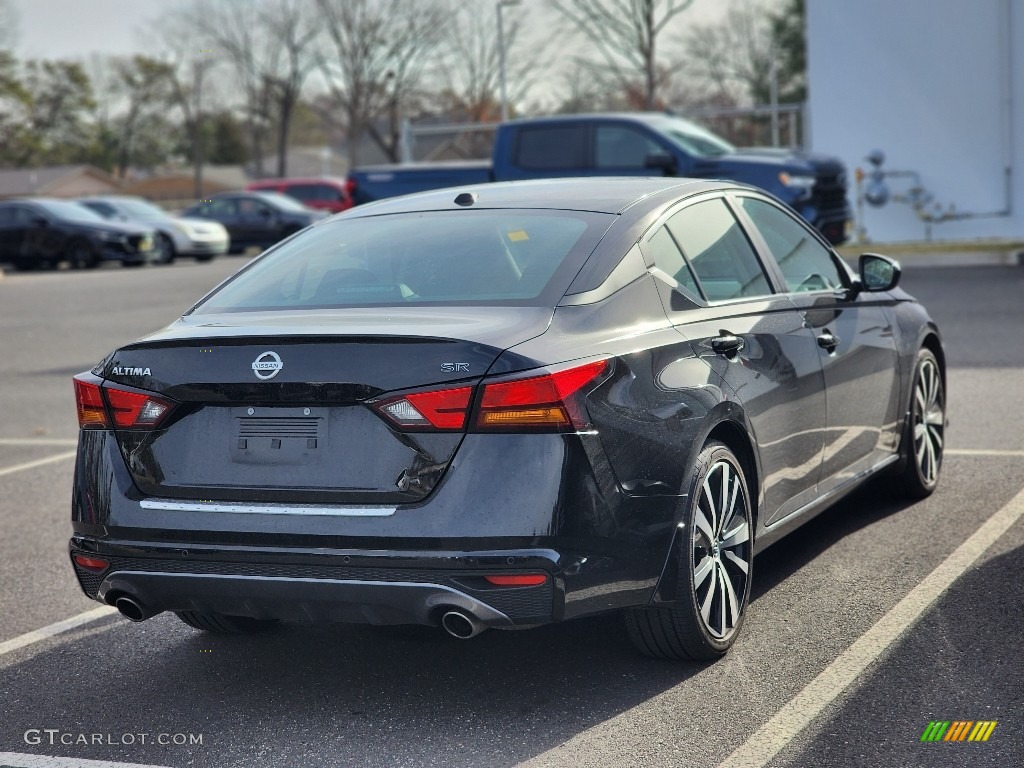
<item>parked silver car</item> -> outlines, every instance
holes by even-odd
[[[178,257],[193,257],[198,261],[209,261],[215,256],[229,252],[230,238],[224,226],[217,222],[192,218],[176,218],[143,198],[131,196],[99,196],[78,199],[78,202],[109,220],[144,223],[157,231],[156,247],[159,253],[158,263],[171,263]]]

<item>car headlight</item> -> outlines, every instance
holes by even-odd
[[[785,186],[790,188],[808,190],[812,189],[816,181],[815,176],[789,174],[788,172],[783,172],[779,173],[779,181]]]

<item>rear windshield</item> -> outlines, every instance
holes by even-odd
[[[559,300],[613,218],[610,214],[568,211],[452,211],[408,213],[368,217],[337,218],[311,229],[260,258],[198,305],[192,314],[363,306],[433,304],[552,305]]]

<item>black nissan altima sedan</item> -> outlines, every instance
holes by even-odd
[[[751,593],[754,555],[869,479],[906,497],[925,497],[935,488],[943,461],[945,360],[938,330],[923,307],[897,286],[899,265],[883,256],[864,254],[855,272],[793,212],[760,190],[730,183],[662,178],[593,178],[518,182],[430,192],[359,207],[317,224],[254,260],[166,328],[114,352],[74,382],[81,430],[74,484],[71,559],[84,592],[137,622],[170,610],[192,627],[215,632],[253,631],[282,620],[438,625],[464,639],[490,628],[523,628],[619,610],[639,651],[657,657],[710,659],[725,653],[737,637]]]

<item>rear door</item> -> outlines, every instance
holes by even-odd
[[[19,253],[23,230],[19,225],[15,206],[11,205],[0,206],[0,261],[12,261]]]
[[[642,246],[659,284],[666,310],[679,332],[689,339],[695,353],[723,378],[730,395],[743,405],[761,460],[763,499],[762,520],[768,524],[798,509],[815,496],[822,457],[825,410],[824,381],[816,343],[790,299],[774,292],[773,281],[739,224],[728,201],[722,194],[705,197],[671,213],[664,222],[651,230]]]
[[[871,467],[895,451],[897,439],[899,366],[890,313],[885,309],[885,294],[861,293],[852,299],[845,289],[849,282],[849,273],[838,257],[804,222],[771,201],[754,194],[736,194],[738,207],[751,221],[780,270],[791,300],[798,308],[819,347],[817,351],[823,367],[826,389],[828,431],[824,449],[821,489],[824,493],[858,472]]]

